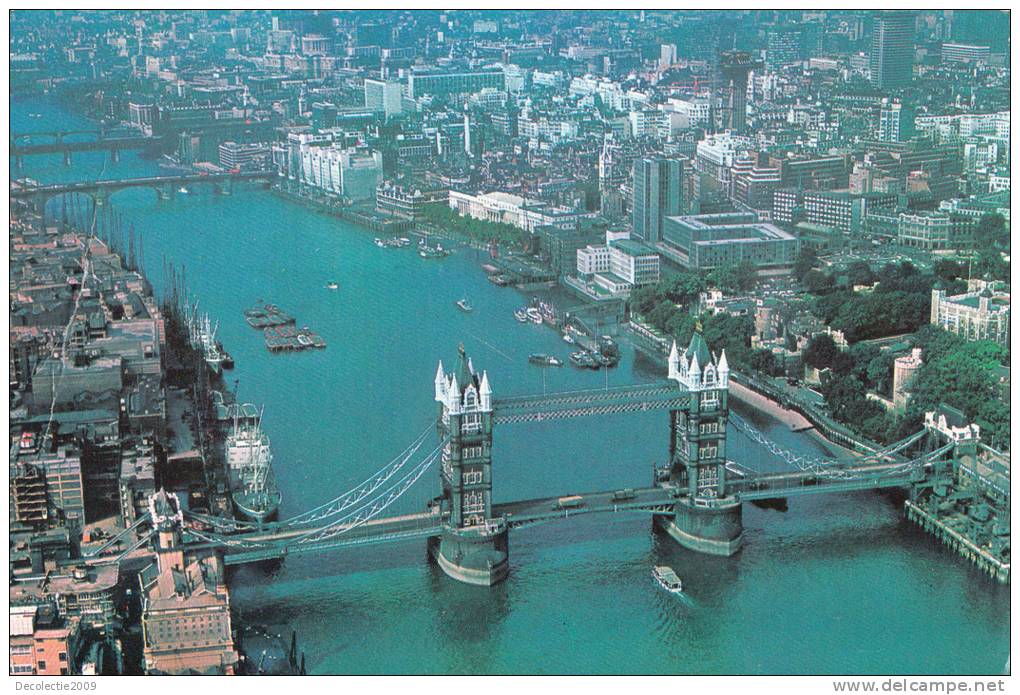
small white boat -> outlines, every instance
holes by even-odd
[[[657,582],[665,589],[671,593],[683,593],[682,581],[672,568],[664,566],[656,566],[653,571],[653,576]]]
[[[573,344],[576,342],[574,338],[569,334],[565,333],[562,337],[564,341],[565,342],[569,344]]]
[[[339,288],[339,284],[334,281],[332,281],[326,284],[326,288],[332,290],[336,290]]]
[[[519,309],[514,311],[514,316],[517,321],[525,324],[528,320],[528,316],[525,309]]]
[[[532,323],[539,324],[543,323],[543,318],[541,313],[539,309],[532,307],[526,310],[527,317]]]
[[[466,297],[461,299],[456,302],[456,306],[465,312],[472,312],[473,309]]]
[[[178,189],[178,193],[184,194],[188,194],[190,192],[189,191],[186,187],[182,186]]]

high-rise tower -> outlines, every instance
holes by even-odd
[[[878,89],[887,90],[906,89],[911,84],[914,48],[913,44],[915,16],[911,11],[877,11],[874,16],[870,62],[870,75],[872,84]]]
[[[735,132],[742,132],[746,126],[746,97],[748,81],[748,76],[751,71],[760,67],[761,63],[753,60],[751,54],[745,51],[726,51],[721,54],[720,69],[724,82],[729,87],[727,128]]]
[[[635,160],[633,167],[633,195],[632,218],[634,235],[649,243],[654,243],[662,240],[662,232],[665,217],[683,214],[683,189],[684,162],[680,159],[647,159]]]

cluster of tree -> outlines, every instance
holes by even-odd
[[[888,444],[920,428],[924,413],[943,403],[959,409],[981,426],[985,439],[994,446],[1009,449],[1009,405],[999,397],[996,367],[1008,361],[1008,351],[991,341],[968,342],[935,326],[922,327],[913,338],[913,345],[922,348],[923,364],[908,387],[912,394],[906,412],[901,416],[890,413],[866,395],[869,390],[891,398],[894,355],[869,344],[854,344],[844,351],[839,350],[830,336],[822,334],[811,339],[801,356],[805,364],[820,370],[827,369],[820,388],[833,418],[870,438]]]
[[[707,277],[691,272],[684,272],[664,279],[656,285],[637,289],[631,296],[631,309],[642,316],[647,322],[676,339],[679,346],[684,347],[688,344],[699,321],[706,341],[714,353],[725,349],[730,368],[745,369],[750,368],[750,340],[754,330],[753,320],[748,316],[733,316],[726,314],[704,314],[700,316],[693,314],[687,308],[705,288],[714,283]]]
[[[881,404],[866,397],[869,389],[890,395],[893,355],[881,352],[875,345],[855,344],[844,351],[839,350],[830,335],[820,334],[810,340],[802,356],[804,363],[817,369],[829,369],[824,374],[820,390],[829,408],[830,416],[868,438],[884,443],[894,441],[910,433],[912,425],[920,424],[888,413]]]
[[[959,263],[940,261],[930,272],[922,272],[908,261],[888,264],[873,272],[866,263],[856,262],[840,273],[825,273],[816,269],[808,269],[804,275],[804,286],[814,295],[813,312],[832,328],[843,332],[848,342],[913,332],[928,322],[930,316],[931,290],[938,283],[952,293],[964,291],[967,284],[958,278],[967,271]],[[874,286],[866,291],[854,291],[852,287],[861,285]]]
[[[1010,252],[1009,232],[1006,228],[1004,219],[1001,214],[985,214],[980,220],[975,232],[975,261],[973,270],[977,277],[987,277],[997,280],[1009,281],[1010,265],[1003,259],[1002,254]]]
[[[936,326],[927,326],[915,335],[915,344],[922,348],[923,365],[916,374],[911,385],[912,394],[907,414],[918,419],[941,403],[957,408],[982,427],[982,437],[993,446],[1008,450],[1010,442],[1009,422],[1010,406],[999,396],[998,367],[1009,362],[1009,354],[1007,349],[991,341],[967,341]]]
[[[462,216],[450,208],[442,205],[432,205],[424,207],[423,216],[424,221],[438,228],[473,240],[487,243],[493,241],[521,248],[525,247],[530,241],[531,235],[526,231],[509,224],[480,220],[467,216]]]

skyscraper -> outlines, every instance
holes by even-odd
[[[724,84],[728,89],[728,112],[727,127],[735,132],[742,132],[746,126],[746,96],[748,81],[748,76],[750,72],[761,67],[761,63],[753,59],[750,53],[743,51],[724,51],[721,55],[720,70]]]
[[[887,90],[901,89],[909,86],[912,80],[914,23],[914,14],[909,11],[878,11],[874,16],[870,62],[871,81],[877,88]]]
[[[633,232],[635,236],[649,243],[661,241],[662,237],[663,221],[665,217],[682,214],[682,183],[684,164],[682,159],[641,159],[635,161],[633,171]]]

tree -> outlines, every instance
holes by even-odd
[[[869,285],[873,284],[875,280],[875,276],[870,267],[865,261],[856,261],[847,268],[847,275],[848,281],[851,286],[860,285]]]
[[[803,355],[804,362],[815,369],[823,369],[831,366],[835,357],[839,351],[834,341],[830,335],[826,334],[819,334],[811,338],[804,350]]]
[[[892,387],[892,381],[893,365],[895,358],[893,354],[887,352],[880,354],[869,361],[866,367],[866,383],[870,385],[875,391],[887,395],[891,395]]]
[[[778,370],[777,361],[774,354],[769,349],[757,349],[752,352],[749,360],[751,369],[766,375],[775,375]]]
[[[818,270],[810,269],[804,276],[802,280],[805,287],[811,294],[817,295],[822,294],[833,287],[834,283],[833,278],[827,274]]]
[[[738,264],[728,264],[717,267],[710,272],[708,278],[709,282],[728,293],[746,292],[752,290],[756,283],[757,272],[755,266],[746,260]]]
[[[801,250],[793,268],[794,277],[799,281],[803,282],[806,274],[818,265],[818,255],[812,247],[802,246]]]
[[[981,217],[975,230],[975,239],[979,248],[989,246],[1000,246],[1008,249],[1009,239],[1009,235],[1005,228],[1005,219],[1001,214],[995,213],[989,213]]]

